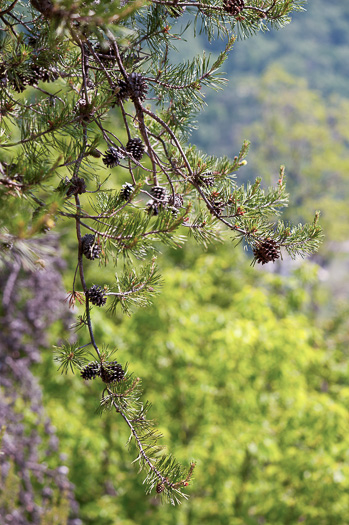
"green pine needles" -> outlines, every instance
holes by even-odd
[[[306,256],[317,250],[322,237],[317,214],[313,224],[293,226],[283,223],[278,217],[288,201],[283,168],[276,186],[268,189],[262,187],[260,179],[246,186],[238,185],[237,172],[245,166],[249,143],[245,141],[235,158],[206,156],[187,141],[195,124],[195,116],[204,106],[203,88],[221,89],[225,81],[218,71],[231,51],[236,37],[281,27],[289,22],[292,11],[302,10],[304,2],[297,0],[205,0],[201,1],[173,0],[128,1],[56,0],[7,0],[1,6],[0,110],[1,124],[0,147],[0,259],[5,263],[11,256],[35,268],[36,238],[61,225],[76,247],[76,269],[68,297],[69,305],[83,309],[75,325],[81,336],[76,344],[67,343],[56,349],[55,357],[62,372],[81,372],[82,379],[100,381],[101,391],[100,410],[121,417],[130,431],[130,440],[138,450],[136,460],[144,471],[147,488],[175,503],[188,496],[183,491],[191,481],[194,463],[185,468],[159,446],[159,434],[147,414],[150,406],[141,402],[140,381],[103,349],[103,342],[96,339],[94,312],[130,313],[134,307],[148,305],[158,292],[161,281],[154,257],[164,245],[174,248],[181,247],[189,235],[204,246],[228,237],[249,247],[254,254],[253,263],[267,263],[281,258],[283,254]],[[227,46],[215,61],[203,55],[190,60],[173,62],[176,43],[190,29],[206,33],[209,39],[224,38]],[[100,271],[100,282],[89,280],[87,269],[99,264],[103,267],[114,264],[118,268],[113,282]]]

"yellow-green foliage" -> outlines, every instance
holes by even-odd
[[[348,237],[348,207],[346,203],[348,196],[348,177],[349,159],[347,122],[349,109],[348,100],[337,97],[325,98],[317,91],[310,89],[305,79],[294,77],[280,67],[275,65],[268,68],[259,81],[258,101],[260,105],[261,113],[253,123],[245,129],[245,134],[251,141],[253,154],[249,159],[251,173],[258,173],[266,183],[271,183],[278,165],[278,159],[282,158],[286,168],[287,187],[291,194],[290,205],[293,219],[306,220],[315,209],[320,209],[327,241],[342,241]],[[290,210],[285,216],[290,219]],[[326,245],[324,251],[330,248]]]
[[[311,282],[313,270],[301,272],[286,282],[279,276],[257,274],[255,270],[246,270],[241,260],[235,260],[223,246],[219,252],[203,254],[195,248],[173,256],[173,262],[164,273],[164,288],[152,307],[138,310],[131,318],[105,320],[99,327],[108,343],[119,347],[118,360],[123,363],[132,356],[132,371],[142,378],[146,397],[154,404],[150,415],[155,417],[169,447],[181,461],[197,460],[195,479],[189,486],[190,500],[177,508],[158,505],[157,500],[145,496],[134,468],[130,466],[122,448],[127,436],[116,418],[92,416],[89,389],[102,390],[97,380],[83,388],[78,378],[72,379],[68,389],[65,378],[60,390],[59,411],[48,392],[50,416],[58,422],[62,449],[67,451],[71,477],[76,486],[84,524],[112,525],[183,524],[246,525],[264,523],[275,525],[294,524],[301,520],[310,525],[346,524],[349,464],[348,449],[349,421],[347,404],[348,388],[339,384],[340,379],[329,370],[336,365],[328,359],[322,331],[314,327],[305,312],[307,302],[306,281]],[[42,381],[47,392],[60,382],[52,371]]]

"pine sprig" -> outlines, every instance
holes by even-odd
[[[115,289],[111,288],[111,290],[106,294],[112,298],[112,302],[109,309],[114,315],[119,304],[124,312],[130,316],[132,308],[136,306],[141,307],[145,307],[152,303],[153,298],[159,291],[158,289],[161,284],[161,277],[155,264],[155,259],[152,264],[143,266],[137,272],[133,268],[125,271],[120,277],[116,274],[117,283]]]
[[[87,361],[86,352],[85,348],[91,344],[89,343],[83,346],[79,346],[76,342],[74,345],[67,342],[58,347],[54,345],[54,358],[53,358],[55,362],[59,363],[58,371],[60,369],[62,374],[67,374],[69,370],[73,373],[75,373],[76,369],[80,369]]]
[[[100,405],[100,412],[114,410],[121,415],[130,429],[129,446],[134,444],[138,452],[137,456],[133,462],[138,464],[140,473],[143,469],[146,473],[144,481],[148,493],[155,491],[163,496],[173,504],[177,504],[188,497],[181,489],[189,484],[195,464],[191,464],[188,471],[171,455],[164,454],[163,447],[158,444],[163,435],[156,429],[154,421],[149,420],[147,416],[151,406],[148,402],[142,404],[140,400],[142,393],[139,377],[135,380],[131,374],[123,381],[107,388],[103,392]]]
[[[206,212],[203,212],[194,217],[190,217],[188,221],[183,225],[189,229],[189,233],[198,243],[203,245],[206,249],[210,244],[217,242],[223,242],[222,233],[219,229],[218,225],[218,221]]]
[[[280,241],[280,245],[285,248],[289,255],[293,258],[297,256],[306,257],[311,255],[314,251],[319,249],[324,237],[322,230],[318,224],[320,214],[318,211],[315,216],[313,224],[300,225],[292,227],[286,226],[281,222],[278,224],[278,228],[276,234]]]

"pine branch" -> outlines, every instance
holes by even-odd
[[[130,309],[131,305],[140,306],[145,307],[152,303],[152,299],[157,292],[155,288],[161,284],[161,279],[155,264],[155,260],[153,260],[152,265],[144,267],[139,270],[138,275],[134,269],[130,269],[123,274],[119,279],[117,276],[117,292],[111,291],[107,292],[106,296],[110,296],[113,300],[113,301],[109,309],[114,314],[119,303],[124,313],[130,315]]]
[[[225,80],[219,71],[231,51],[236,35],[244,36],[286,25],[292,12],[303,8],[302,0],[222,0],[188,1],[153,0],[148,6],[141,0],[121,6],[118,2],[56,2],[52,0],[31,0],[32,9],[22,0],[7,2],[0,14],[3,33],[0,70],[0,114],[1,118],[0,197],[3,221],[0,232],[0,265],[15,259],[16,268],[43,266],[45,253],[35,240],[60,221],[75,227],[76,260],[72,286],[67,298],[70,307],[78,306],[81,310],[73,329],[87,328],[80,343],[65,343],[55,350],[55,359],[62,373],[79,371],[83,380],[95,379],[104,383],[99,411],[113,412],[125,421],[137,450],[136,462],[146,471],[145,484],[174,504],[187,497],[181,490],[191,481],[194,464],[186,471],[171,455],[165,455],[158,444],[160,436],[153,422],[147,419],[149,405],[140,401],[140,379],[134,379],[95,335],[95,311],[107,304],[113,314],[119,306],[128,315],[134,306],[148,306],[162,283],[154,261],[147,260],[163,247],[180,248],[189,234],[204,246],[221,240],[226,232],[253,248],[253,263],[265,264],[279,259],[285,249],[292,257],[309,255],[318,249],[322,236],[317,214],[313,225],[285,225],[279,218],[288,201],[282,167],[276,187],[264,189],[260,179],[242,186],[238,183],[237,172],[245,166],[249,143],[245,140],[237,156],[219,158],[205,154],[186,142],[195,125],[194,116],[204,105],[201,87],[220,89]],[[182,63],[173,63],[170,52],[188,31],[198,29],[212,39],[223,35],[227,40],[225,48],[212,63],[210,57],[200,56]],[[119,267],[115,282],[90,283],[85,269],[97,259],[106,265],[112,262]],[[173,18],[182,16],[185,9],[189,20],[177,33]],[[16,271],[7,283],[6,298],[16,277]],[[118,271],[122,261],[125,270]]]

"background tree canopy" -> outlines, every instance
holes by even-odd
[[[193,134],[194,141],[211,153],[220,153],[228,147],[234,148],[241,139],[241,130],[243,126],[255,120],[260,120],[263,108],[257,101],[261,86],[261,78],[271,64],[285,70],[290,75],[305,79],[310,89],[315,90],[328,100],[332,95],[335,100],[349,98],[348,78],[348,65],[345,58],[349,45],[346,27],[349,20],[349,6],[345,0],[330,3],[325,0],[315,2],[311,1],[306,4],[306,13],[293,13],[292,22],[281,31],[260,33],[251,39],[237,41],[234,46],[234,50],[228,62],[224,64],[224,69],[229,80],[230,89],[217,94],[207,91],[206,96],[208,107],[199,117],[198,130]],[[208,51],[217,52],[223,45],[216,41],[208,46],[202,36],[200,44]],[[217,131],[214,135],[207,132],[207,122],[217,122]],[[189,40],[189,45],[185,47],[186,52],[195,49],[195,44]]]
[[[83,523],[120,524],[176,523],[255,524],[262,522],[280,524],[304,521],[311,524],[345,523],[347,510],[348,476],[348,385],[346,356],[329,331],[315,326],[311,319],[311,298],[317,295],[317,269],[310,265],[287,277],[258,273],[247,267],[242,254],[234,256],[225,246],[204,254],[194,246],[182,252],[165,254],[163,268],[164,285],[161,294],[151,307],[137,311],[129,318],[103,320],[103,333],[108,343],[118,345],[120,362],[132,356],[132,371],[142,378],[144,388],[167,445],[181,460],[196,459],[197,465],[190,500],[173,510],[145,497],[143,488],[124,453],[125,431],[119,423],[91,415],[93,396],[87,396],[78,378],[72,376],[67,389],[67,377],[57,376],[50,354],[46,356],[42,382],[48,415],[56,424],[61,447],[68,455],[66,462],[80,502]]]

